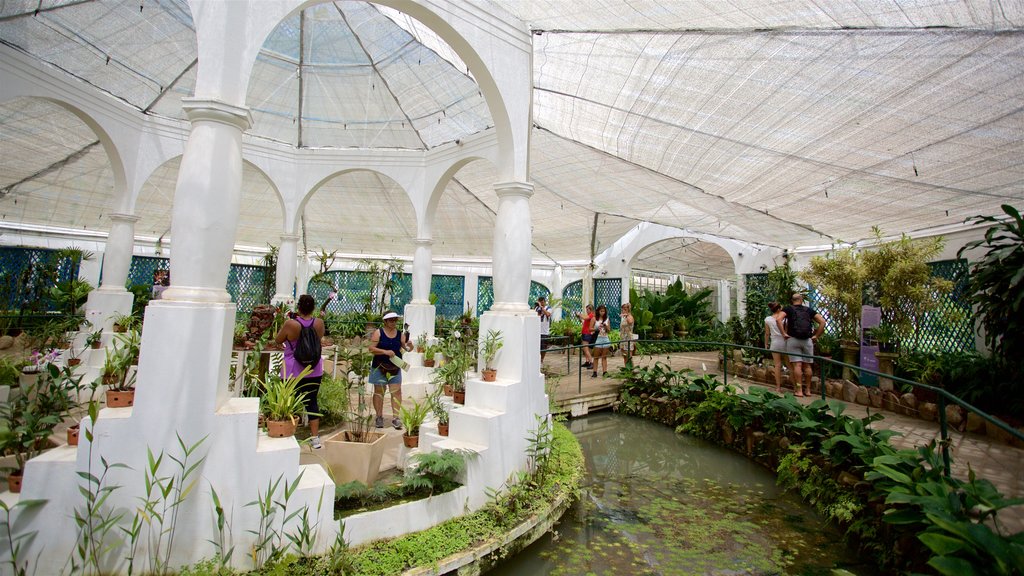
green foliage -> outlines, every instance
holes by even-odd
[[[11,514],[18,509],[30,510],[46,504],[47,500],[32,500],[25,498],[21,498],[11,506],[5,500],[0,500],[0,510],[4,511],[3,518],[0,522],[0,539],[7,547],[7,557],[3,563],[11,569],[4,572],[17,576],[27,576],[34,573],[30,568],[29,560],[22,557],[21,553],[22,545],[29,542],[37,536],[37,531],[15,534]]]
[[[765,281],[756,288],[749,286],[746,293],[746,313],[742,321],[742,337],[734,333],[733,343],[760,347],[763,343],[764,318],[771,313],[768,304],[773,301],[785,306],[789,304],[792,295],[797,285],[798,274],[790,267],[790,260],[787,254],[783,264],[775,267],[767,273]]]
[[[980,317],[979,328],[984,328],[985,341],[995,357],[1013,370],[1018,377],[1024,374],[1024,220],[1017,209],[1009,205],[1002,205],[1006,217],[979,216],[970,219],[978,223],[991,223],[983,239],[969,243],[957,253],[960,258],[966,251],[981,247],[987,250],[971,267],[968,288],[969,299]]]
[[[68,367],[61,369],[49,363],[36,380],[29,384],[18,394],[5,403],[0,403],[0,419],[3,423],[0,433],[0,454],[14,456],[17,470],[23,470],[26,462],[41,453],[49,436],[74,404],[74,395],[80,384],[80,377],[74,375]]]
[[[481,354],[484,360],[487,369],[493,369],[493,362],[499,350],[502,348],[503,342],[501,330],[489,330],[482,341],[481,348]]]
[[[337,379],[333,377],[325,370],[322,379],[317,398],[317,402],[319,406],[323,411],[324,415],[328,415],[338,418],[343,418],[349,412],[350,405],[347,382],[343,379]]]
[[[671,333],[675,329],[677,318],[684,318],[690,333],[686,336],[691,339],[698,339],[710,329],[714,321],[714,314],[711,309],[710,297],[714,291],[710,289],[704,289],[691,294],[686,291],[681,281],[678,280],[668,286],[664,295],[645,290],[641,294],[631,287],[630,292],[630,301],[635,322],[634,332],[647,339],[649,332]]]
[[[21,372],[21,368],[9,358],[0,358],[0,385],[14,386],[18,386]]]
[[[408,407],[404,405],[400,407],[400,412],[399,417],[405,430],[404,434],[407,436],[415,436],[419,434],[419,429],[429,412],[430,407],[428,402],[419,402],[411,398],[412,406]]]
[[[425,491],[430,495],[446,492],[454,489],[460,485],[457,479],[463,472],[466,466],[466,454],[458,451],[445,449],[439,452],[422,453],[412,456],[414,466],[406,473],[402,486],[406,491]]]
[[[311,372],[312,367],[305,367],[300,374],[287,378],[283,378],[276,373],[268,373],[266,380],[263,384],[263,394],[260,404],[261,410],[269,420],[291,420],[303,413],[305,408],[304,403],[306,392],[301,392],[299,388],[299,382]]]
[[[924,240],[912,240],[904,234],[899,241],[881,243],[882,232],[874,227],[877,247],[861,253],[865,287],[879,290],[878,299],[885,321],[901,340],[910,342],[914,348],[919,337],[916,327],[921,325],[925,314],[937,308],[940,296],[952,291],[952,282],[933,276],[928,263],[942,252],[944,241],[941,237]]]
[[[838,337],[842,340],[858,341],[860,318],[863,300],[863,285],[866,273],[860,255],[852,246],[833,251],[826,256],[817,256],[811,259],[808,266],[800,275],[801,279],[814,287],[824,299],[818,305],[836,328]]]

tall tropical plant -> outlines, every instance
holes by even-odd
[[[856,343],[859,339],[859,329],[860,317],[863,300],[863,285],[865,273],[859,253],[851,246],[834,251],[826,256],[817,256],[811,259],[808,266],[799,276],[802,280],[817,289],[822,298],[819,305],[837,329],[839,338],[844,341]]]
[[[923,240],[913,240],[904,235],[898,241],[881,243],[881,232],[876,226],[873,230],[878,246],[874,249],[861,252],[861,259],[864,269],[864,280],[867,286],[878,289],[878,301],[887,325],[892,327],[900,340],[909,341],[914,348],[920,335],[917,327],[922,325],[925,314],[939,307],[941,296],[953,290],[951,281],[933,276],[928,263],[940,254],[944,246],[942,237]]]
[[[979,315],[979,329],[984,328],[985,341],[995,357],[1013,367],[1018,374],[1024,373],[1024,297],[1024,219],[1016,208],[1009,205],[1001,205],[1006,217],[978,216],[968,219],[980,223],[991,223],[985,234],[984,239],[970,242],[957,252],[960,258],[966,251],[977,248],[985,248],[986,252],[971,266],[968,288],[969,297]]]

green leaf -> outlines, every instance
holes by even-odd
[[[976,573],[972,564],[966,560],[960,558],[943,556],[938,556],[930,559],[927,564],[934,568],[941,574],[947,576],[963,576]]]
[[[966,545],[962,540],[941,534],[926,532],[918,535],[918,539],[921,541],[937,555],[942,556],[964,549]]]

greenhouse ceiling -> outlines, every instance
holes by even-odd
[[[604,249],[638,223],[646,221],[777,247],[793,248],[867,239],[875,225],[888,234],[923,234],[1024,199],[1024,3],[1007,1],[779,0],[580,1],[506,0],[482,4],[517,16],[533,33],[533,128],[531,146],[533,241],[537,263],[582,263]],[[249,91],[254,136],[305,148],[388,148],[429,149],[493,128],[489,112],[463,62],[428,29],[400,12],[364,2],[338,1],[311,7],[280,24],[259,55]],[[81,80],[140,113],[182,119],[181,98],[192,94],[197,52],[191,14],[185,0],[2,0],[0,4],[0,42]],[[22,99],[0,103],[0,221],[105,231],[113,181],[105,153],[86,124],[49,102]],[[332,181],[311,202],[302,223],[305,245],[356,254],[410,255],[416,231],[411,209],[397,185],[371,173],[352,173]],[[497,204],[492,167],[477,161],[458,172],[442,202],[435,228],[434,257],[487,259]],[[237,242],[252,247],[277,242],[283,224],[269,182],[249,166]],[[677,273],[700,269],[717,276],[728,270],[725,252],[677,241],[644,251],[635,267]],[[155,238],[167,236],[177,164],[160,168],[140,193],[136,234]],[[364,212],[387,209],[396,215],[385,228]]]

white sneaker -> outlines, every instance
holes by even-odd
[[[320,449],[322,448],[322,444],[319,436],[312,436],[311,439],[311,444],[313,449]]]

